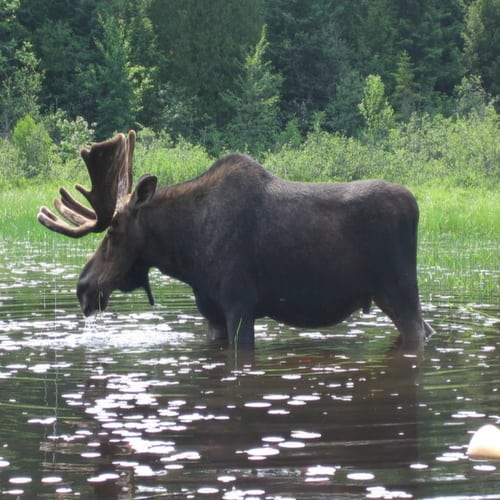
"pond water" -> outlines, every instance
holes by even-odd
[[[463,295],[460,288],[440,290],[440,276],[451,270],[422,267],[420,274],[428,285],[422,292],[425,316],[438,333],[427,344],[424,361],[390,355],[390,347],[396,335],[393,325],[375,308],[369,315],[357,314],[341,325],[322,330],[293,329],[266,319],[258,322],[255,354],[236,353],[209,345],[204,338],[204,322],[195,308],[190,289],[153,271],[152,286],[158,305],[151,309],[143,293],[113,294],[109,311],[88,322],[80,314],[74,291],[77,277],[90,249],[79,242],[65,242],[51,235],[39,243],[0,241],[0,496],[27,498],[118,498],[326,499],[365,498],[500,498],[500,461],[470,461],[465,452],[472,433],[485,423],[500,424],[500,314],[498,286],[489,286],[486,294]],[[498,283],[499,271],[482,271],[488,280]]]

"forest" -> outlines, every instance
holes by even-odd
[[[451,177],[456,185],[497,187],[500,173],[498,121],[500,81],[500,0],[11,0],[0,1],[0,187],[78,176],[78,149],[83,145],[110,137],[115,131],[138,130],[145,163],[167,156],[166,151],[190,151],[190,155],[214,158],[228,151],[245,151],[289,178],[345,180],[371,176],[414,182]]]

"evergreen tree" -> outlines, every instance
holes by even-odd
[[[19,0],[5,0],[0,3],[0,134],[6,135],[10,133],[15,123],[21,118],[26,115],[38,116],[39,112],[38,98],[41,88],[42,74],[39,69],[39,62],[34,53],[32,44],[24,40],[21,26],[18,21]]]
[[[325,122],[331,130],[337,131],[350,136],[354,136],[364,123],[359,113],[358,104],[361,100],[363,96],[363,80],[360,73],[356,69],[352,69],[340,78],[340,80],[335,89],[335,96],[330,99],[325,110],[326,115]]]
[[[468,9],[466,19],[465,42],[465,52],[467,59],[469,71],[473,74],[480,75],[484,86],[485,90],[494,96],[500,96],[500,0],[474,0],[470,5]]]
[[[306,2],[283,0],[267,0],[266,21],[269,27],[269,56],[275,68],[284,77],[282,106],[285,122],[295,118],[303,132],[312,126],[316,112],[322,112],[335,99],[337,87],[352,75],[354,52],[345,41],[344,17],[345,9],[351,9],[350,2],[334,0],[310,0]],[[323,123],[328,128],[332,128],[328,122]]]
[[[456,88],[456,105],[455,105],[457,114],[464,117],[469,117],[472,115],[479,116],[482,120],[487,116],[489,108],[495,100],[484,90],[480,77],[476,75],[471,75],[473,76],[463,78],[461,83]]]
[[[213,0],[209,1],[189,0],[151,0],[148,12],[154,26],[161,57],[160,79],[165,84],[170,83],[175,89],[176,95],[196,99],[198,117],[208,124],[214,123],[221,129],[230,118],[226,104],[222,101],[222,91],[235,91],[235,80],[242,73],[245,55],[258,41],[262,25],[262,0]]]
[[[281,76],[273,73],[270,66],[270,62],[264,60],[265,52],[269,44],[266,39],[266,27],[264,26],[261,37],[253,53],[246,58],[244,75],[237,80],[237,92],[227,92],[222,96],[232,110],[233,116],[225,130],[226,136],[230,149],[248,152],[256,156],[274,146],[279,128],[279,94],[282,81]]]
[[[406,51],[403,51],[399,58],[395,75],[395,89],[392,97],[400,119],[407,121],[415,110],[416,98],[414,78],[414,68],[409,55]]]
[[[155,32],[154,26],[149,16],[149,8],[150,0],[119,0],[122,4],[120,13],[123,23],[124,36],[128,45],[128,56],[137,96],[140,104],[136,120],[143,126],[151,127],[158,130],[166,126],[162,119],[164,104],[162,97],[165,87],[160,80],[160,69],[164,64],[164,57],[158,47],[158,38]],[[116,6],[113,13],[116,17]]]
[[[99,56],[94,42],[100,35],[101,26],[98,22],[99,9],[106,3],[102,0],[80,0],[69,2],[62,0],[21,0],[18,17],[25,30],[25,36],[32,44],[36,55],[40,61],[40,67],[44,75],[40,103],[45,111],[52,112],[58,108],[64,109],[70,117],[83,116],[89,121],[94,121],[96,112],[95,108],[98,97],[95,82],[95,62]]]
[[[138,102],[131,69],[128,58],[129,54],[128,45],[124,35],[122,23],[114,17],[101,17],[101,22],[103,29],[103,39],[95,41],[101,56],[101,58],[96,67],[97,86],[99,90],[99,99],[97,103],[96,128],[97,136],[106,137],[117,131],[123,131],[135,126],[135,122],[138,109]]]
[[[348,44],[356,49],[354,55],[357,70],[365,77],[369,74],[387,75],[394,70],[395,50],[397,31],[397,12],[393,0],[355,0],[345,6],[341,14],[341,23],[344,27],[345,37]]]
[[[415,89],[421,99],[433,104],[433,93],[440,93],[451,95],[455,86],[460,80],[464,71],[461,54],[462,40],[462,26],[463,12],[461,0],[398,0],[393,2],[397,15],[397,40],[395,47],[398,53],[406,52],[409,56],[414,65],[414,75]]]

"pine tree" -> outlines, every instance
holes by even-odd
[[[242,73],[245,55],[258,41],[262,25],[262,17],[261,13],[263,0],[151,0],[148,12],[158,38],[158,46],[161,56],[160,78],[164,84],[169,84],[173,86],[177,95],[184,95],[197,100],[197,115],[208,124],[213,124],[220,128],[224,126],[230,117],[227,107],[222,99],[222,92],[235,90],[235,79]]]
[[[243,76],[237,80],[237,90],[233,92],[227,92],[223,94],[223,99],[231,108],[233,116],[225,130],[229,146],[233,150],[245,151],[255,156],[271,148],[276,142],[276,138],[279,128],[279,112],[280,90],[282,79],[280,75],[273,73],[269,61],[264,60],[266,50],[269,45],[266,38],[266,27],[263,26],[261,37],[255,48],[255,51],[246,58]]]
[[[500,96],[500,33],[499,29],[500,21],[500,0],[474,0],[470,5],[468,9],[466,19],[465,42],[465,54],[467,59],[469,72],[481,76],[482,82],[486,91],[494,96]]]
[[[395,75],[395,89],[392,98],[396,108],[398,111],[398,117],[404,121],[408,121],[411,115],[415,111],[417,95],[415,91],[414,72],[414,68],[409,55],[406,51],[403,51],[399,58]]]
[[[100,20],[103,30],[103,40],[95,40],[101,56],[100,60],[96,65],[96,83],[100,95],[97,104],[97,122],[96,131],[98,137],[108,137],[116,131],[123,131],[135,126],[135,121],[138,110],[138,101],[136,96],[131,68],[128,58],[128,44],[124,34],[122,23],[113,17],[103,17]]]
[[[20,3],[16,0],[0,1],[0,134],[5,135],[11,132],[13,126],[19,119],[26,115],[38,117],[39,111],[39,104],[38,100],[41,89],[41,84],[43,75],[39,68],[39,61],[34,52],[32,44],[22,39],[22,29],[17,18]]]

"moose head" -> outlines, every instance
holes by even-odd
[[[157,177],[146,175],[139,179],[136,189],[132,194],[132,160],[136,136],[132,129],[127,135],[120,133],[106,141],[94,144],[90,148],[81,150],[81,155],[87,167],[92,186],[90,192],[77,183],[76,188],[88,201],[92,208],[88,208],[77,200],[64,188],[60,188],[60,199],[54,199],[55,208],[63,218],[59,217],[46,207],[41,207],[38,217],[39,222],[51,230],[73,238],[79,238],[92,232],[97,233],[108,230],[100,246],[84,267],[77,286],[77,294],[83,313],[88,316],[96,311],[105,309],[112,291],[116,289],[127,292],[141,287],[145,289],[150,305],[154,304],[148,276],[149,267],[140,258],[141,234],[131,235],[140,232],[140,228],[131,221],[139,206],[151,198],[156,188]]]

